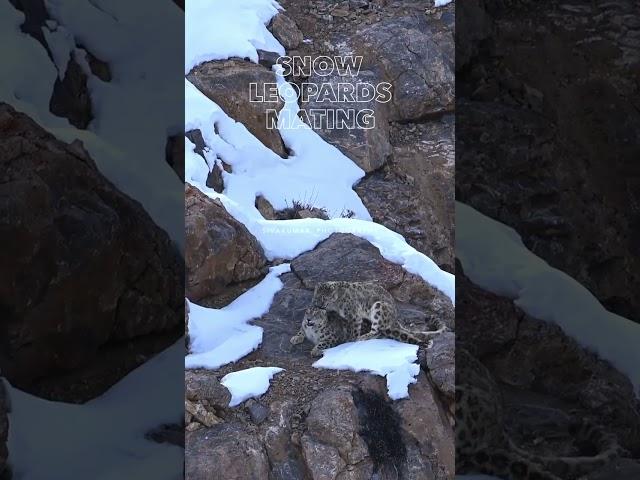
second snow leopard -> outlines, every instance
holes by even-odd
[[[299,332],[290,340],[292,344],[301,344],[306,337],[315,345],[311,353],[315,356],[320,356],[323,350],[351,341],[365,340],[378,337],[390,338],[405,342],[420,344],[430,344],[429,338],[442,332],[447,328],[441,324],[439,329],[434,331],[414,333],[401,326],[398,321],[398,314],[393,297],[381,286],[372,282],[357,282],[335,281],[321,283],[315,288],[312,304],[306,311]],[[363,331],[364,324],[370,324],[370,332]]]

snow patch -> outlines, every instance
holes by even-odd
[[[452,0],[435,0],[435,4],[434,5],[435,7],[439,7],[444,6],[452,2]]]
[[[182,379],[182,359],[184,352],[183,339],[130,373],[100,397],[81,405],[48,401],[20,391],[4,381],[10,401],[8,447],[10,454],[9,461],[15,477],[24,480],[45,480],[53,478],[87,478],[97,479],[138,478],[157,473],[155,478],[182,479],[183,449],[169,444],[159,444],[145,439],[145,433],[164,424],[180,423],[183,412],[175,407],[183,404],[182,390],[166,379]]]
[[[189,335],[191,342],[191,354],[187,355],[184,360],[186,368],[200,368],[215,369],[229,363],[234,362],[257,349],[262,341],[263,328],[247,323],[253,319],[258,318],[268,312],[274,296],[283,286],[278,276],[291,270],[288,263],[271,268],[267,276],[257,285],[239,297],[229,305],[221,309],[204,308],[189,301]]]
[[[222,60],[232,57],[247,58],[258,64],[258,49],[274,52],[284,56],[285,51],[282,46],[265,27],[281,8],[275,0],[190,0],[185,12],[185,23],[188,27],[185,32],[185,76],[198,64],[213,60]]]
[[[403,343],[389,339],[373,339],[369,340],[347,343],[325,350],[322,358],[315,362],[313,366],[319,368],[343,370],[350,370],[356,372],[363,371],[386,377],[389,398],[395,400],[408,397],[408,386],[417,382],[416,378],[419,373],[420,368],[417,362],[418,346]]]
[[[231,392],[232,396],[229,406],[234,407],[240,404],[250,398],[258,397],[266,393],[270,385],[271,379],[278,373],[285,370],[277,367],[255,367],[230,373],[224,376],[220,383],[226,387]]]
[[[640,347],[640,325],[606,310],[591,292],[568,275],[552,267],[528,250],[515,230],[483,215],[471,207],[458,202],[456,206],[456,250],[465,272],[472,282],[491,292],[514,300],[514,304],[533,317],[559,325],[567,335],[572,337],[583,346],[593,351],[629,377],[637,392],[640,385]]]

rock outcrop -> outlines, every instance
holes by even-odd
[[[411,16],[386,19],[360,30],[350,41],[355,54],[363,56],[363,68],[373,68],[380,72],[380,81],[390,82],[393,86],[393,95],[390,117],[391,121],[415,121],[430,115],[452,111],[454,106],[455,93],[454,70],[454,42],[452,32],[444,22],[424,15]]]
[[[229,284],[242,282],[260,277],[266,272],[266,260],[262,248],[257,241],[242,224],[233,218],[219,201],[211,199],[189,184],[185,186],[185,218],[186,240],[185,254],[186,270],[186,295],[193,302],[218,294]]]
[[[501,387],[505,399],[508,427],[524,447],[543,454],[558,454],[548,449],[571,449],[571,442],[557,445],[552,441],[537,446],[529,442],[533,437],[568,438],[566,419],[571,411],[578,411],[614,432],[624,447],[636,458],[640,452],[640,402],[636,399],[631,382],[608,363],[582,348],[576,341],[564,334],[558,326],[532,318],[514,305],[512,301],[484,291],[471,283],[460,268],[456,276],[459,294],[456,305],[458,346],[468,349],[487,366]],[[564,423],[559,421],[550,421],[551,418],[564,419]]]
[[[316,72],[305,82],[317,86],[319,94],[312,97],[302,105],[308,115],[309,123],[316,132],[326,141],[339,149],[366,172],[371,172],[381,167],[392,153],[389,137],[389,121],[388,104],[377,101],[374,96],[368,101],[358,101],[356,96],[352,102],[346,97],[337,97],[335,102],[327,101],[322,94],[323,89],[329,89],[338,95],[346,91],[355,92],[366,84],[370,85],[369,90],[374,93],[380,77],[370,71],[361,70],[357,76],[341,75],[337,73],[330,74],[324,71]],[[341,118],[345,125],[340,125]]]
[[[290,345],[289,340],[298,329],[304,310],[310,303],[315,285],[326,280],[371,280],[380,282],[396,296],[403,324],[408,328],[419,330],[431,329],[436,319],[448,318],[453,324],[453,306],[447,297],[401,267],[384,259],[376,248],[363,239],[347,234],[334,234],[315,248],[293,260],[291,273],[280,275],[284,287],[276,294],[268,313],[253,323],[264,328],[262,344],[258,350],[237,362],[213,372],[200,370],[188,373],[188,392],[195,390],[208,391],[227,373],[255,366],[279,366],[286,370],[272,381],[270,389],[260,399],[246,402],[235,408],[223,408],[195,400],[222,422],[207,428],[205,422],[190,418],[200,428],[187,434],[187,445],[200,445],[204,438],[216,438],[214,456],[232,457],[237,447],[234,438],[218,438],[223,425],[240,435],[252,449],[250,468],[259,468],[265,451],[269,467],[269,477],[283,480],[308,479],[395,479],[398,474],[411,479],[451,479],[453,474],[453,433],[449,418],[449,398],[453,391],[453,341],[437,337],[438,349],[431,354],[421,351],[420,357],[423,370],[416,384],[410,386],[408,399],[393,402],[387,396],[385,379],[379,377],[345,371],[323,370],[312,367],[311,346],[308,342],[297,346]],[[198,457],[210,454],[210,449],[187,449],[187,462],[196,465],[207,460]],[[190,401],[198,394],[188,393]]]
[[[28,390],[33,382],[56,372],[82,368],[99,354],[108,355],[111,342],[133,341],[164,332],[176,332],[162,342],[165,348],[179,336],[183,320],[183,301],[180,287],[183,283],[183,262],[166,233],[156,226],[140,205],[123,194],[104,178],[80,143],[65,144],[44,130],[29,118],[4,104],[0,104],[0,129],[2,136],[0,162],[0,234],[4,240],[0,258],[5,278],[14,280],[2,284],[0,295],[2,310],[3,347],[0,354],[0,370],[13,384]],[[115,372],[97,369],[103,383]]]
[[[276,78],[274,73],[261,65],[239,59],[230,59],[223,61],[212,61],[201,64],[196,67],[188,74],[187,78],[196,88],[222,108],[231,118],[245,125],[248,130],[266,146],[282,157],[286,157],[286,151],[278,130],[270,128],[268,110],[280,111],[285,104],[276,93],[274,101],[260,100],[257,95],[264,97],[266,84],[276,84]],[[252,83],[256,89],[252,94]]]

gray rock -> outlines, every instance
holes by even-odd
[[[3,478],[8,468],[7,462],[8,454],[7,444],[9,428],[9,423],[8,414],[10,410],[9,401],[5,387],[1,377],[0,378],[0,478]]]
[[[220,384],[213,373],[189,370],[185,370],[185,394],[187,399],[193,401],[205,401],[212,406],[220,409],[224,409],[228,407],[231,399],[231,394],[227,388]]]
[[[281,43],[283,47],[287,50],[295,49],[301,44],[304,39],[304,36],[298,27],[295,21],[280,11],[272,20],[269,26],[269,29],[277,40]]]
[[[269,479],[269,463],[263,446],[256,436],[241,425],[236,423],[224,423],[208,428],[186,433],[185,458],[185,480],[225,480],[229,479],[248,480]]]
[[[455,334],[451,332],[446,332],[433,338],[433,346],[425,351],[426,356],[425,367],[429,371],[431,379],[437,389],[447,397],[449,401],[453,401],[455,394]]]
[[[322,242],[312,251],[299,256],[291,262],[292,271],[300,278],[306,288],[313,289],[319,282],[332,281],[377,281],[385,288],[389,290],[401,283],[405,274],[402,266],[389,262],[383,258],[378,249],[365,240],[350,234],[333,234],[326,240]]]
[[[238,59],[207,62],[196,66],[187,76],[188,80],[206,96],[218,104],[233,119],[244,124],[247,129],[266,146],[279,155],[286,156],[283,142],[277,129],[268,128],[267,110],[273,110],[280,111],[285,104],[278,95],[275,102],[257,101],[251,95],[251,84],[257,84],[257,93],[262,94],[265,84],[276,84],[276,78],[274,73],[261,65]]]
[[[249,414],[252,420],[256,424],[260,424],[266,420],[269,414],[269,409],[262,404],[252,399],[250,399],[245,403],[245,407]]]
[[[356,55],[363,55],[363,69],[381,65],[383,77],[394,86],[390,120],[416,120],[431,114],[444,112],[453,110],[455,94],[454,75],[454,42],[452,32],[440,21],[432,18],[428,19],[422,14],[408,17],[386,19],[359,31],[351,40]]]

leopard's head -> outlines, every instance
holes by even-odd
[[[303,320],[302,325],[305,332],[312,330],[316,331],[320,328],[324,327],[327,324],[328,318],[327,310],[312,306],[305,310],[305,314]]]

